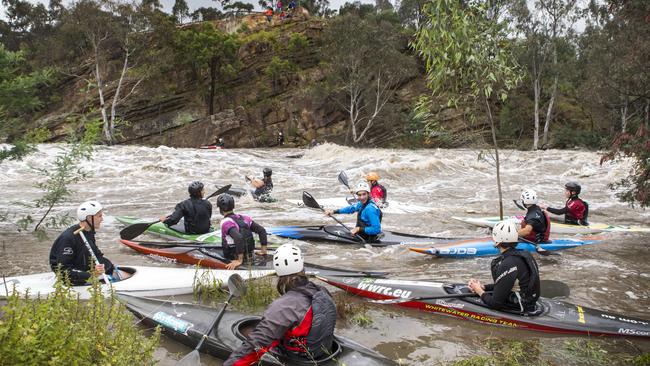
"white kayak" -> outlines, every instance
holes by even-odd
[[[431,211],[433,208],[423,206],[390,200],[384,206],[380,207],[383,213],[399,214],[420,213]],[[350,204],[345,197],[335,197],[331,198],[321,198],[315,200],[324,208],[341,208],[349,205]],[[296,204],[300,207],[304,207],[302,200],[291,199],[287,199],[288,202]]]
[[[139,296],[166,296],[188,294],[193,292],[195,281],[201,281],[201,283],[215,283],[214,280],[226,287],[229,277],[236,272],[245,279],[262,277],[275,274],[274,270],[223,270],[207,269],[134,266],[118,266],[122,270],[133,274],[130,278],[110,284],[114,291]],[[33,274],[0,279],[0,298],[7,298],[7,291],[11,294],[14,290],[23,295],[28,293],[30,298],[44,297],[54,292],[54,286],[56,279],[55,272]],[[72,290],[79,295],[82,300],[90,298],[90,285],[73,286]],[[108,285],[102,284],[103,289],[108,290]]]
[[[552,222],[551,227],[551,233],[560,234],[589,234],[603,232],[650,232],[650,227],[619,225],[613,225],[601,223],[592,223],[588,226],[572,225],[562,223]],[[483,227],[494,227],[494,225],[500,221],[500,217],[483,217],[479,218],[461,217],[451,217],[454,219],[470,224]],[[516,215],[512,216],[504,216],[504,219],[515,220],[519,222],[523,221],[524,216],[520,215]]]

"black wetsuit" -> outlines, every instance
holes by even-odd
[[[54,242],[50,252],[49,258],[50,266],[54,272],[60,265],[61,271],[67,274],[70,280],[73,285],[84,285],[91,276],[90,270],[94,268],[94,264],[90,253],[79,235],[75,235],[74,232],[81,227],[77,224],[70,227],[60,234]],[[98,248],[95,241],[95,235],[88,231],[83,231],[84,234],[100,263],[104,264],[106,274],[110,276],[113,272],[114,266],[112,262],[106,258]]]
[[[201,198],[190,198],[177,204],[174,211],[163,223],[168,226],[172,226],[179,222],[181,218],[184,218],[184,222],[185,232],[189,234],[204,234],[210,232],[210,220],[212,212],[212,206],[210,202]]]
[[[548,241],[549,236],[550,232],[550,222],[546,214],[542,211],[540,207],[536,205],[531,205],[533,206],[528,207],[526,215],[522,223],[522,229],[527,224],[532,226],[533,230],[530,234],[524,238],[528,240],[536,243],[540,243]]]
[[[494,283],[485,285],[485,293],[481,296],[481,300],[492,309],[507,309],[528,312],[535,310],[535,305],[540,293],[540,282],[537,264],[530,254],[525,251],[519,251],[511,247],[491,262],[491,270]],[[517,292],[521,300],[521,307],[516,295],[513,291],[518,281],[520,291]]]

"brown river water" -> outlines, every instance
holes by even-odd
[[[112,217],[122,215],[156,218],[171,211],[175,204],[187,196],[186,186],[193,180],[202,180],[210,193],[216,185],[231,183],[235,187],[245,187],[244,174],[260,175],[263,167],[273,168],[275,203],[261,204],[248,198],[238,199],[236,211],[250,215],[263,226],[333,224],[332,220],[315,211],[297,207],[285,199],[299,199],[302,191],[307,190],[316,197],[340,197],[346,192],[337,181],[338,172],[345,169],[352,185],[369,170],[378,171],[391,199],[430,207],[430,212],[414,214],[384,214],[383,228],[404,232],[441,236],[475,237],[487,235],[487,230],[453,220],[451,216],[492,216],[498,213],[495,166],[491,161],[478,159],[480,151],[467,149],[451,150],[356,149],[327,144],[310,150],[280,149],[203,150],[126,146],[98,148],[93,161],[81,165],[92,174],[86,181],[71,185],[75,192],[71,203],[55,209],[56,213],[72,213],[80,202],[91,199],[100,201],[105,207],[106,223],[98,235],[98,242],[105,255],[118,264],[171,266],[130,250],[117,242],[121,225]],[[501,328],[390,306],[372,306],[368,312],[374,323],[367,328],[341,323],[337,331],[392,358],[401,358],[408,365],[431,365],[486,353],[485,344],[487,338],[532,341],[559,364],[564,364],[563,344],[578,338]],[[599,244],[563,251],[560,256],[538,258],[542,278],[564,281],[572,288],[568,302],[650,320],[650,234],[611,233]],[[599,165],[599,153],[574,150],[527,152],[501,151],[504,204],[507,214],[521,213],[512,203],[524,187],[536,189],[541,200],[559,208],[563,203],[563,183],[577,179],[583,186],[583,198],[590,203],[590,222],[650,226],[650,211],[631,207],[618,201],[607,185],[628,175],[632,166],[630,160]],[[39,241],[30,233],[19,233],[10,220],[29,214],[38,218],[42,212],[20,206],[41,196],[34,184],[42,178],[33,170],[52,162],[60,149],[59,145],[40,145],[38,151],[21,162],[4,162],[2,168],[0,213],[10,213],[9,221],[0,222],[0,274],[8,276],[48,271],[48,252],[58,231],[50,231],[48,241]],[[490,258],[441,260],[410,252],[406,247],[371,248],[342,246],[294,241],[302,247],[308,261],[333,267],[389,271],[396,278],[462,282],[473,276],[488,282]],[[594,340],[611,352],[632,355],[650,351],[650,341],[607,338]],[[190,350],[163,337],[156,355],[162,365],[170,365]],[[206,365],[220,365],[219,360],[204,355],[202,362]],[[272,237],[272,241],[282,243],[291,240]],[[215,205],[213,220],[221,220]],[[352,224],[354,216],[342,217]],[[289,157],[305,153],[301,158]]]

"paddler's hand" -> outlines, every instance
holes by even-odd
[[[95,267],[95,275],[100,276],[104,274],[105,273],[105,269],[104,264],[96,264]]]
[[[243,262],[238,260],[234,260],[232,261],[226,265],[226,269],[229,270],[233,270],[240,266],[242,263]]]
[[[480,296],[484,293],[484,288],[482,284],[478,280],[474,279],[470,279],[468,283],[468,286],[472,291]]]
[[[360,227],[356,227],[354,228],[349,232],[353,235],[357,235],[360,231],[361,229]]]
[[[324,211],[325,215],[330,216],[334,213],[334,211],[330,209],[327,209]]]
[[[160,217],[159,220],[160,222],[164,222],[167,218],[167,217],[169,217],[164,215]]]
[[[546,210],[548,207],[548,205],[540,203],[538,205],[542,210]]]
[[[266,246],[262,246],[260,251],[255,251],[255,255],[256,254],[260,256],[266,256],[267,254],[267,248]]]

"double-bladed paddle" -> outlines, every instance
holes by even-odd
[[[325,212],[325,209],[321,206],[320,206],[316,200],[312,195],[305,191],[303,191],[302,198],[304,205],[311,208],[318,209]],[[351,229],[349,228],[343,223],[339,220],[333,216],[329,216],[333,219],[351,233]],[[359,239],[363,243],[367,243],[361,236],[355,234],[354,236]]]
[[[241,296],[246,293],[246,286],[242,277],[235,273],[230,276],[228,280],[229,296],[215,319],[206,331],[206,332],[197,345],[194,350],[181,359],[177,364],[179,366],[196,366],[200,365],[200,355],[199,351],[202,345],[214,327],[217,326],[223,316],[228,305],[232,298]]]
[[[83,232],[84,231],[83,227],[81,227],[75,231],[74,234],[79,234],[83,242],[90,254],[92,258],[96,264],[102,264],[99,261],[90,244],[86,238]],[[108,278],[108,277],[105,272],[104,273],[103,271],[102,276],[106,285],[110,287],[112,287],[111,283]]]
[[[152,222],[148,222],[136,223],[128,226],[120,231],[120,239],[131,240],[145,232],[149,227],[161,221],[157,220]],[[231,183],[220,188],[205,198],[206,200],[213,197],[226,192],[231,188]]]
[[[569,297],[570,291],[569,286],[562,282],[554,280],[542,280],[540,283],[540,291],[543,296],[548,298],[565,297]],[[378,300],[369,300],[369,302],[380,304],[396,304],[414,301],[432,300],[441,299],[474,297],[478,297],[477,293],[470,292],[471,293],[452,294],[433,296],[425,296],[409,298],[401,298]]]

